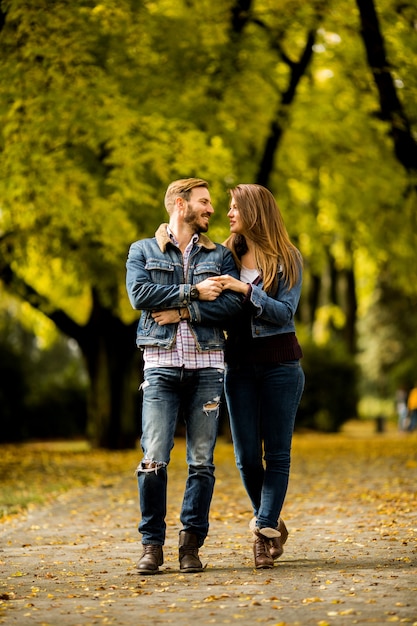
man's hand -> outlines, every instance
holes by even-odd
[[[223,289],[222,282],[218,279],[222,277],[211,277],[195,285],[198,287],[199,295],[199,300],[204,301],[214,301],[222,293]],[[187,308],[183,308],[181,309],[167,309],[158,311],[154,311],[150,314],[157,324],[161,326],[163,325],[177,323],[184,319],[189,319],[189,313]],[[232,280],[229,276],[228,276],[222,278],[229,278]],[[180,311],[181,313],[181,319],[180,316]]]
[[[215,301],[222,291],[222,283],[218,281],[218,277],[211,277],[195,285],[198,289],[199,293],[199,300],[210,301]]]
[[[167,309],[159,311],[153,311],[151,314],[152,317],[158,325],[163,326],[163,325],[177,323],[182,320],[189,319],[189,314],[186,308],[180,309]]]

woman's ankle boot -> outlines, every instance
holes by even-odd
[[[270,553],[269,548],[269,540],[265,538],[261,535],[257,535],[254,542],[253,549],[255,565],[256,569],[266,569],[274,567],[274,561]]]
[[[274,560],[280,557],[283,553],[283,546],[287,540],[288,536],[288,531],[284,522],[280,517],[277,529],[282,536],[271,538],[270,543],[270,554]]]

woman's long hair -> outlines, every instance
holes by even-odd
[[[276,289],[278,282],[278,271],[282,272],[283,278],[289,288],[293,287],[297,282],[302,264],[302,258],[300,252],[291,242],[281,214],[274,197],[270,191],[261,185],[253,184],[240,184],[230,190],[231,198],[235,201],[240,217],[243,229],[241,234],[232,233],[224,243],[232,252],[239,269],[241,268],[241,257],[248,249],[246,240],[250,239],[255,245],[255,260],[262,277],[264,291],[273,293]]]

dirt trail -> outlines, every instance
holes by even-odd
[[[138,574],[135,564],[140,554],[140,540],[136,529],[138,514],[134,477],[129,467],[124,475],[108,478],[101,487],[72,490],[56,499],[52,504],[32,509],[27,515],[14,518],[0,526],[0,623],[11,625],[66,626],[164,624],[248,624],[338,626],[342,625],[408,623],[417,626],[416,507],[417,464],[416,459],[417,437],[401,440],[396,433],[360,439],[345,437],[341,445],[339,437],[295,436],[293,467],[285,514],[290,535],[283,555],[273,570],[254,570],[251,552],[251,539],[247,527],[251,514],[235,468],[231,446],[220,442],[216,487],[212,510],[210,535],[200,554],[207,568],[202,574],[180,575],[177,558],[178,512],[184,477],[178,470],[170,475],[170,499],[167,543],[164,549],[165,562],[159,575],[146,577]],[[183,455],[183,444],[177,444],[175,453]]]

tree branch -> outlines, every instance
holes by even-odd
[[[21,278],[16,275],[10,264],[0,257],[0,278],[5,285],[9,288],[12,293],[43,313],[47,317],[53,321],[59,330],[69,337],[73,338],[79,343],[81,343],[85,332],[84,327],[78,324],[61,309],[53,309],[49,300]]]
[[[235,35],[240,36],[249,19],[253,0],[237,0],[231,8],[231,30],[232,36]]]
[[[269,180],[273,168],[275,155],[283,134],[284,128],[288,113],[288,107],[294,100],[298,84],[305,73],[313,55],[313,46],[316,34],[316,29],[309,31],[303,52],[298,62],[292,62],[290,66],[291,73],[289,83],[287,89],[283,92],[275,115],[271,122],[269,135],[266,142],[256,178],[257,183],[267,187]]]
[[[394,151],[397,158],[409,174],[417,175],[417,143],[412,134],[410,123],[399,99],[390,69],[390,65],[387,59],[384,40],[381,31],[378,18],[373,0],[356,0],[360,15],[361,23],[361,29],[369,66],[372,72],[379,95],[381,118],[390,123],[392,137],[394,144]]]
[[[1,1],[0,3],[0,32],[2,31],[4,27],[6,22],[6,18],[7,12],[3,10]]]

